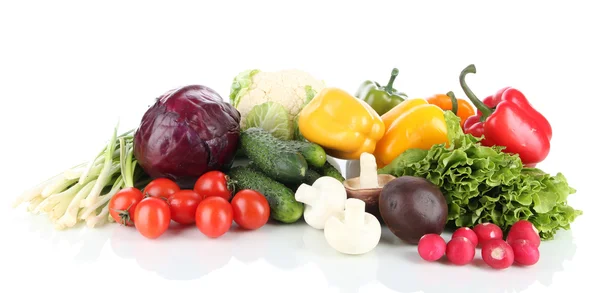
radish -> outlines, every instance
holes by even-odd
[[[481,254],[483,259],[486,264],[495,269],[504,269],[509,267],[513,264],[515,256],[512,247],[508,243],[501,239],[492,239],[487,241],[482,244]]]
[[[480,247],[485,242],[489,240],[495,239],[499,239],[502,240],[503,238],[503,233],[500,227],[492,223],[483,223],[476,225],[473,229],[473,230],[477,236]]]
[[[524,220],[519,220],[511,227],[508,233],[506,241],[511,245],[517,240],[523,239],[528,241],[532,246],[539,247],[541,241],[540,240],[539,232],[531,222]]]
[[[534,264],[538,262],[540,256],[538,248],[533,244],[529,241],[524,239],[519,239],[514,241],[511,245],[512,249],[513,249],[514,253],[515,262],[522,265],[529,266]]]
[[[475,253],[475,247],[472,242],[465,237],[457,237],[452,239],[447,243],[446,248],[446,256],[450,262],[456,265],[464,265],[470,263],[474,259]]]
[[[471,229],[467,227],[462,227],[458,229],[453,233],[452,238],[460,237],[464,237],[471,241],[476,248],[478,244],[478,238],[475,232]]]
[[[421,257],[422,258],[427,261],[436,261],[440,259],[444,255],[446,248],[446,243],[440,235],[436,234],[426,234],[420,238],[418,245],[418,252]]]

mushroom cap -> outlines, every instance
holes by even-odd
[[[377,218],[381,219],[379,209],[379,197],[382,190],[385,185],[395,179],[397,178],[393,175],[385,174],[377,174],[378,184],[378,188],[360,188],[360,177],[356,177],[348,179],[343,182],[348,198],[356,198],[361,200],[365,202],[366,206],[366,212],[370,213],[377,217]]]

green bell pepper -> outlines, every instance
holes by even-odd
[[[386,86],[382,86],[378,83],[370,80],[363,82],[356,93],[356,97],[363,100],[367,103],[381,116],[403,101],[408,98],[406,94],[402,92],[400,92],[393,88],[393,84],[399,72],[395,67],[392,71],[391,76]]]

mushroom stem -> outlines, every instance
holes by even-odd
[[[348,198],[345,205],[344,218],[345,223],[351,227],[356,228],[361,228],[364,224],[365,202],[359,199]]]
[[[371,154],[366,152],[361,154],[360,159],[360,174],[359,183],[361,189],[372,188],[378,188],[379,186],[378,179],[377,166],[375,157]]]
[[[295,195],[297,201],[300,202],[307,204],[312,204],[317,200],[318,192],[317,188],[314,187],[310,185],[302,183],[298,188]]]

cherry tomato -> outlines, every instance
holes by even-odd
[[[142,193],[139,189],[133,187],[129,187],[123,189],[118,192],[110,199],[109,206],[109,212],[112,218],[118,223],[127,226],[134,226],[134,214],[137,204],[142,201],[144,197]]]
[[[194,189],[203,199],[205,198],[214,196],[221,197],[228,201],[231,200],[232,194],[234,187],[232,182],[227,175],[222,172],[218,171],[209,171],[199,177],[195,184]]]
[[[180,190],[169,197],[168,201],[167,201],[170,207],[171,215],[172,220],[180,224],[186,225],[195,223],[195,218],[196,210],[198,205],[202,200],[201,196],[192,190]]]
[[[231,202],[233,210],[233,219],[242,228],[250,230],[258,229],[267,223],[270,215],[270,209],[269,204],[265,196],[258,192],[253,190],[246,189],[238,192],[233,198]]]
[[[154,197],[161,198],[166,200],[173,194],[178,191],[180,191],[180,187],[173,181],[167,178],[157,178],[152,181],[145,186],[144,191],[144,195],[147,197]]]
[[[222,197],[215,196],[204,199],[198,206],[196,212],[196,227],[205,235],[212,238],[216,238],[221,236],[229,230],[232,224],[233,218],[233,210],[231,204]]]
[[[143,199],[139,204],[138,202],[135,212],[135,221],[134,223],[137,230],[144,236],[151,239],[159,238],[168,228],[171,220],[170,208],[166,201],[155,197],[148,197]]]

